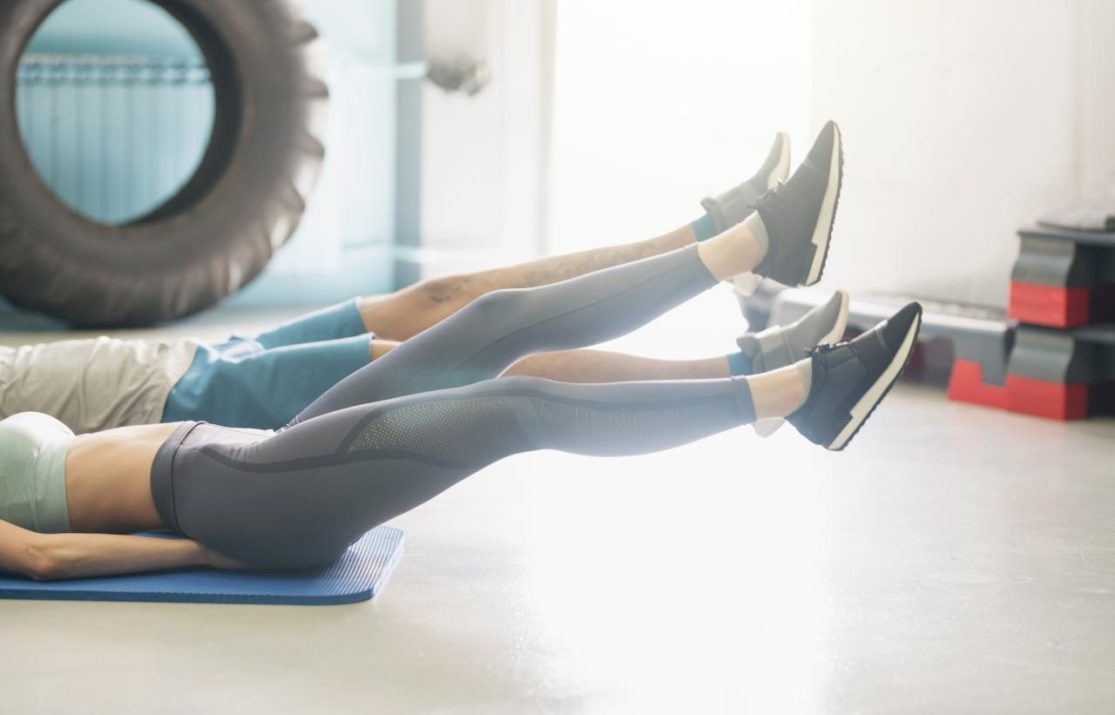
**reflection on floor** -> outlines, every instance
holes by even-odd
[[[741,428],[659,456],[601,460],[545,452],[510,458],[395,522],[407,531],[407,552],[383,595],[373,603],[333,608],[84,603],[0,602],[0,685],[5,711],[106,713],[219,711],[436,713],[1047,712],[1109,712],[1115,695],[1115,420],[1062,424],[949,403],[938,390],[904,385],[894,392],[844,454],[830,454],[806,444],[788,427],[766,441]],[[715,292],[622,343],[632,349],[676,355],[720,348],[739,326],[729,298]]]

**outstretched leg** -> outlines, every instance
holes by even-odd
[[[738,361],[735,354],[693,359],[658,359],[605,350],[577,349],[533,354],[518,360],[501,373],[500,377],[538,377],[561,382],[583,383],[662,380],[706,379],[745,375],[766,370],[753,369],[745,354]],[[377,340],[372,340],[372,357],[377,360],[403,344],[401,343]],[[738,369],[732,369],[732,362],[740,362]]]
[[[497,376],[520,358],[532,353],[583,347],[623,335],[718,283],[719,279],[749,270],[763,258],[761,249],[746,225],[741,224],[704,243],[539,288],[497,291],[487,295],[338,383],[303,411],[292,423],[340,409],[399,396],[463,385]]]
[[[763,417],[788,414],[805,400],[799,371],[790,368],[750,378],[664,382],[569,384],[533,378],[509,378],[349,408],[314,418],[264,439],[205,424],[186,424],[161,447],[152,470],[152,490],[164,524],[234,558],[266,566],[285,568],[316,566],[330,562],[365,531],[424,502],[487,465],[511,454],[540,449],[556,449],[580,454],[605,456],[637,454],[667,449]]]
[[[691,223],[659,236],[627,244],[601,247],[565,255],[546,257],[516,265],[476,273],[453,275],[426,280],[388,295],[366,297],[359,300],[359,307],[367,330],[389,340],[406,340],[451,315],[482,296],[496,290],[539,287],[671,251],[712,237],[750,217],[758,199],[767,191],[786,179],[789,167],[790,150],[788,137],[780,132],[761,167],[746,181],[713,198],[707,198],[701,204],[706,213]]]
[[[571,254],[547,257],[515,265],[467,274],[457,274],[424,280],[390,294],[361,297],[357,302],[366,331],[391,340],[404,341],[454,314],[479,298],[496,290],[530,288],[551,284],[600,270],[668,252],[695,243],[696,236],[692,227],[687,225],[659,236],[627,244],[597,248]]]
[[[848,315],[848,295],[842,291],[835,291],[829,299],[810,310],[791,324],[772,326],[759,333],[747,333],[737,338],[738,352],[698,359],[658,359],[602,350],[582,349],[536,353],[520,359],[505,370],[500,376],[524,376],[539,377],[564,382],[605,382],[653,380],[703,379],[747,375],[778,369],[801,359],[809,349],[824,343],[835,343],[843,337]],[[379,359],[403,343],[376,338],[371,341],[372,358]]]
[[[151,470],[151,490],[161,523],[236,559],[281,568],[318,566],[330,562],[366,530],[422,503],[487,465],[511,454],[541,449],[605,456],[638,454],[667,449],[760,418],[785,416],[808,439],[836,451],[846,446],[892,386],[912,352],[920,323],[920,307],[914,302],[854,341],[814,351],[807,361],[753,377],[682,381],[588,384],[559,383],[535,378],[508,378],[347,408],[312,419],[265,438],[202,423],[184,423],[158,448]]]

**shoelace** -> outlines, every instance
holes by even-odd
[[[847,345],[849,341],[842,341],[844,342],[820,344],[806,350],[805,354],[810,357],[817,355],[822,355]]]
[[[761,204],[768,206],[774,206],[785,203],[787,199],[783,190],[787,184],[785,180],[779,179],[776,185],[758,198],[752,206],[752,210],[756,208]]]

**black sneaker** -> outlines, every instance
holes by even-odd
[[[841,138],[838,126],[830,121],[823,128],[805,160],[786,183],[774,189],[756,202],[756,209],[767,232],[768,252],[754,272],[787,285],[812,285],[820,279],[824,266],[841,187],[843,162]]]
[[[722,232],[744,220],[753,213],[755,204],[758,199],[785,180],[789,174],[790,154],[790,141],[787,133],[779,132],[767,157],[760,169],[750,179],[719,195],[702,200],[701,205],[712,218],[718,232]]]
[[[807,439],[834,451],[843,449],[864,423],[898,378],[913,351],[920,326],[922,309],[919,303],[910,303],[871,330],[850,341],[833,345],[822,345],[812,351],[812,378],[810,392],[803,406],[786,419]]]
[[[792,364],[801,359],[813,348],[819,345],[838,342],[843,338],[847,323],[849,307],[849,296],[844,290],[836,290],[828,301],[817,306],[789,325],[772,326],[758,333],[747,333],[736,339],[740,350],[750,361],[752,374],[762,373]],[[757,420],[752,426],[760,437],[770,437],[785,421],[779,417]]]

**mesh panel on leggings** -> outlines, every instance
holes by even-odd
[[[714,405],[707,400],[700,404],[595,404],[591,402],[551,399],[541,396],[520,395],[434,400],[391,408],[374,419],[352,442],[348,452],[379,449],[408,451],[443,461],[464,465],[486,464],[513,453],[536,448],[548,448],[595,455],[614,455],[653,451],[685,443],[708,433],[707,422]],[[729,398],[723,405],[733,415],[736,407],[733,399]]]
[[[443,461],[464,465],[488,464],[510,453],[508,444],[521,445],[524,439],[508,399],[501,396],[479,398],[451,398],[401,405],[388,409],[371,421],[349,446],[349,452],[379,449],[412,452]]]

